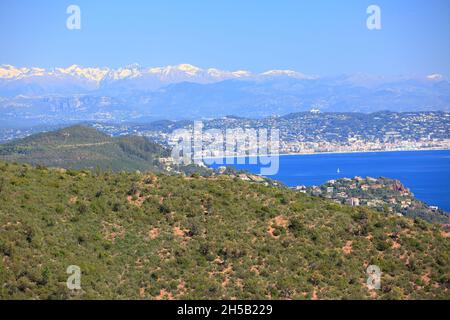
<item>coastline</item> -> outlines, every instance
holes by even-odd
[[[283,162],[281,156],[299,156],[288,161],[293,163],[305,161],[312,163],[319,164],[311,173],[309,171],[302,175],[296,174],[304,169],[296,169],[294,166],[287,171],[277,173],[277,176],[267,176],[267,177],[281,181],[286,185],[292,187],[299,185],[311,186],[324,184],[328,180],[346,177],[350,178],[356,176],[386,177],[398,180],[413,192],[416,199],[431,205],[437,206],[445,211],[450,212],[450,203],[448,195],[449,168],[446,164],[450,157],[450,148],[431,148],[409,149],[353,151],[344,152],[338,151],[334,152],[308,153],[282,153],[275,155],[270,155],[268,161],[278,161],[277,156],[280,156],[279,162]],[[350,161],[352,164],[360,158],[363,163],[367,157],[371,162],[374,159],[384,159],[393,153],[402,160],[394,166],[400,170],[385,173],[383,168],[371,174],[372,168],[355,168],[351,166],[340,173],[336,174],[336,165],[330,172],[330,168],[322,168],[320,164]],[[427,153],[433,154],[432,158],[441,159],[441,167],[436,168],[437,172],[432,170],[424,175],[416,175],[416,173],[425,173],[417,168],[410,168],[405,171],[403,161],[404,160],[426,157]],[[240,166],[235,159],[245,159],[245,165],[252,166],[248,162],[247,157],[230,157],[234,163],[226,164],[224,161],[218,164],[219,160],[214,163],[214,159],[226,159],[218,157],[212,158],[203,158],[204,162],[208,167],[216,168],[220,166]],[[328,156],[334,154],[350,155],[348,157]],[[299,157],[302,156],[310,156],[324,154],[324,156],[316,157]],[[440,155],[435,157],[433,152],[442,152]],[[257,160],[259,164],[254,164],[254,168],[258,168],[261,163]],[[248,170],[255,174],[262,175],[253,170]],[[325,173],[316,174],[325,170]],[[444,167],[442,167],[442,161],[444,161]],[[259,155],[252,155],[256,158]],[[205,163],[209,159],[209,164]],[[363,154],[367,154],[366,158]]]
[[[373,150],[369,150],[363,151],[359,150],[355,151],[329,151],[325,152],[295,153],[285,153],[273,154],[276,155],[281,156],[302,155],[310,155],[331,154],[340,154],[371,153],[381,153],[402,152],[411,152],[432,151],[450,151],[450,148],[422,148],[420,149],[401,149]]]
[[[450,148],[423,148],[419,149],[398,149],[376,150],[366,150],[344,151],[332,151],[318,152],[284,153],[265,154],[263,155],[255,154],[245,155],[225,156],[221,157],[217,156],[215,157],[194,157],[193,160],[212,159],[240,158],[268,157],[285,156],[292,156],[303,155],[303,156],[335,154],[355,154],[362,153],[360,154],[371,153],[381,153],[404,152],[411,152],[434,151],[450,151]]]

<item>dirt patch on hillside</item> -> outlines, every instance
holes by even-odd
[[[289,224],[289,220],[285,217],[281,215],[279,215],[273,219],[273,221],[277,226],[287,228]]]
[[[102,230],[103,238],[114,243],[116,239],[117,238],[123,238],[125,234],[125,229],[123,226],[116,224],[103,221],[102,224]]]
[[[127,201],[132,204],[138,207],[141,207],[144,202],[148,197],[144,196],[141,196],[138,192],[136,195],[132,196],[127,196]]]
[[[228,276],[234,272],[232,264],[230,263],[228,266],[224,267],[225,268],[221,271],[215,271],[208,273],[213,277],[218,277],[216,276],[221,275],[223,276],[223,280],[221,284],[221,285],[223,288],[227,286],[230,282],[230,277]]]
[[[393,249],[397,249],[401,248],[401,244],[395,241],[393,241],[393,243],[391,247]]]
[[[153,175],[145,175],[141,181],[142,184],[147,185],[154,185],[158,181],[158,177]]]
[[[311,300],[319,300],[317,293],[317,289],[315,287],[312,294],[312,296]]]
[[[259,267],[257,265],[253,265],[252,267],[251,265],[250,271],[254,272],[257,276],[258,275],[260,274]]]
[[[72,196],[71,198],[70,196],[69,203],[70,204],[75,204],[77,202],[78,198],[77,196]]]
[[[269,221],[268,226],[267,232],[271,237],[275,239],[279,239],[280,236],[275,234],[276,228],[282,228],[286,229],[287,228],[289,224],[289,220],[285,217],[281,215],[278,216],[274,218]]]
[[[185,281],[181,280],[179,284],[177,286],[177,296],[182,296],[186,294],[187,292],[186,285]]]
[[[270,225],[267,232],[268,232],[269,236],[270,236],[275,239],[279,239],[279,236],[275,235],[274,233],[276,229],[274,228]]]
[[[149,229],[148,235],[148,239],[153,240],[157,238],[160,232],[158,228],[155,227],[150,230]]]
[[[173,227],[173,235],[179,237],[184,237],[185,234],[183,230],[178,227]]]
[[[224,280],[222,281],[221,285],[224,289],[230,282],[230,280],[228,276],[225,276]]]
[[[161,289],[159,295],[154,298],[157,300],[174,300],[173,294],[164,289]]]
[[[423,281],[425,285],[429,285],[430,281],[431,281],[430,274],[431,274],[429,270],[427,273],[421,276],[421,280]]]
[[[342,249],[344,253],[344,254],[348,255],[349,254],[352,252],[352,243],[354,242],[350,241],[347,241],[345,245]]]
[[[235,283],[236,287],[240,288],[242,290],[244,287],[244,283],[243,279],[239,278],[237,279],[236,279]]]
[[[441,233],[442,237],[447,238],[449,238],[450,236],[450,231],[447,232],[443,231]]]
[[[180,227],[176,226],[175,225],[172,229],[172,233],[174,237],[178,238],[182,238],[184,241],[188,241],[190,239],[189,235],[190,231],[189,229],[181,229]]]

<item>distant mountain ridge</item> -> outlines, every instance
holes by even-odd
[[[98,90],[102,92],[123,87],[133,90],[155,90],[173,84],[188,82],[200,84],[210,84],[230,80],[263,81],[277,79],[310,80],[332,81],[336,84],[342,84],[366,87],[386,83],[404,81],[413,81],[434,82],[449,81],[443,75],[436,73],[421,77],[387,77],[373,76],[361,74],[345,75],[334,77],[320,77],[313,75],[308,75],[294,70],[282,69],[275,69],[257,73],[246,70],[229,71],[216,68],[209,68],[205,69],[189,64],[170,65],[162,67],[144,67],[137,64],[133,64],[120,68],[96,67],[85,67],[74,64],[68,67],[57,67],[48,69],[37,67],[20,67],[4,64],[0,66],[0,96],[6,96],[27,95],[32,96],[50,94],[76,93],[80,94]]]
[[[315,78],[292,70],[270,70],[257,74],[244,70],[228,71],[215,68],[204,69],[188,64],[171,65],[163,67],[144,67],[137,64],[133,64],[116,69],[104,67],[85,67],[74,65],[64,68],[56,68],[48,69],[33,67],[17,67],[10,65],[0,65],[0,83],[3,87],[2,95],[13,95],[15,90],[20,92],[20,88],[25,89],[23,94],[40,94],[57,93],[63,91],[70,91],[80,93],[98,89],[103,90],[125,85],[135,89],[152,90],[171,84],[184,82],[203,83],[213,83],[231,79],[260,79],[277,76],[286,76],[299,79],[311,79]]]
[[[420,77],[375,77],[362,74],[327,77],[310,76],[293,70],[272,70],[255,74],[245,70],[227,71],[214,68],[204,69],[188,64],[174,66],[149,68],[133,65],[118,69],[100,68],[85,68],[75,65],[68,68],[56,68],[49,70],[38,68],[18,68],[7,65],[0,66],[0,118],[7,122],[32,122],[36,124],[51,124],[87,121],[108,121],[113,122],[155,120],[167,120],[214,118],[234,114],[246,117],[266,117],[318,109],[324,112],[362,112],[367,113],[384,110],[397,111],[450,111],[450,81],[438,73]]]

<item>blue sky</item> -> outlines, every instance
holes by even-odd
[[[271,69],[292,69],[309,74],[322,75],[333,75],[357,72],[386,75],[424,75],[433,73],[450,74],[450,0],[342,0],[291,0],[262,1],[254,0],[153,0],[146,1],[82,0],[61,1],[49,0],[0,0],[0,64],[12,64],[17,66],[62,67],[71,65],[120,67],[132,63],[138,63],[145,66],[159,66],[171,64],[190,63],[204,68],[215,67],[231,70],[244,69],[256,72]],[[378,4],[382,11],[382,30],[371,31],[366,28],[366,8],[371,4]],[[71,4],[80,5],[82,26],[81,30],[67,30],[66,25],[66,7]]]

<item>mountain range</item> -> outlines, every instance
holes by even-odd
[[[2,95],[27,94],[60,93],[64,92],[79,93],[98,89],[105,90],[125,87],[129,89],[152,90],[171,84],[184,82],[201,83],[213,83],[231,79],[245,79],[249,80],[260,79],[277,76],[285,76],[298,79],[314,79],[314,78],[292,70],[271,70],[258,74],[243,70],[233,71],[227,71],[214,68],[204,69],[188,64],[172,65],[164,67],[142,67],[137,64],[133,64],[125,67],[116,69],[93,67],[85,68],[77,65],[73,65],[67,68],[54,68],[49,70],[42,68],[19,68],[9,65],[0,65],[0,83],[2,87]]]
[[[204,69],[188,64],[164,67],[146,68],[135,64],[122,68],[84,68],[76,65],[66,68],[55,68],[47,70],[42,68],[19,68],[8,65],[0,65],[0,118],[9,123],[66,123],[82,121],[139,121],[166,119],[196,119],[235,115],[253,117],[263,117],[317,109],[332,112],[371,112],[383,110],[400,111],[450,111],[450,82],[440,74],[433,74],[423,77],[379,77],[360,74],[331,77],[313,76],[290,70],[272,70],[256,74],[248,71],[227,71],[214,68]]]

